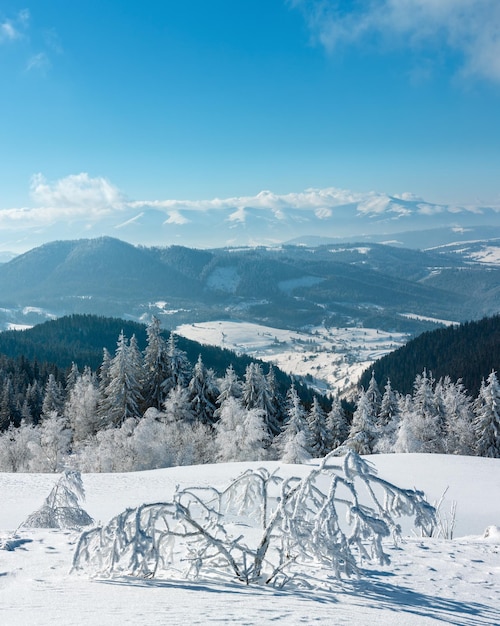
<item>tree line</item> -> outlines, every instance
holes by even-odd
[[[447,377],[436,380],[425,370],[416,377],[412,394],[401,394],[394,390],[389,379],[382,393],[373,374],[366,389],[360,388],[352,417],[337,397],[327,405],[316,395],[309,404],[304,404],[293,382],[284,395],[277,384],[273,366],[265,372],[261,363],[248,363],[243,376],[238,376],[231,364],[220,377],[199,356],[194,366],[179,347],[174,334],[164,339],[157,319],[153,318],[146,331],[148,343],[141,352],[134,334],[129,340],[121,331],[113,355],[105,348],[100,366],[96,372],[87,366],[81,372],[74,364],[63,383],[54,373],[48,373],[42,394],[39,385],[29,384],[28,390],[36,389],[41,409],[38,420],[30,409],[30,394],[26,394],[17,424],[6,408],[3,417],[4,432],[0,436],[0,471],[57,471],[66,465],[87,472],[129,471],[199,463],[277,459],[290,463],[301,463],[313,457],[322,457],[336,449],[339,455],[350,448],[360,454],[396,452],[429,452],[500,457],[500,388],[495,371],[484,381],[476,398],[469,396],[461,381],[453,382]],[[1,405],[8,407],[8,381],[7,377]]]

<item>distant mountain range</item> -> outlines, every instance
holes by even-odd
[[[274,245],[289,242],[311,245],[356,241],[391,242],[408,247],[424,248],[460,240],[500,237],[500,206],[464,206],[438,204],[409,194],[393,195],[375,192],[360,193],[336,188],[313,189],[279,195],[267,190],[251,196],[194,200],[128,201],[124,198],[104,199],[99,196],[102,206],[85,205],[87,195],[68,198],[50,197],[51,206],[0,213],[0,247],[5,250],[11,241],[23,242],[24,249],[37,246],[49,240],[75,239],[75,234],[87,237],[112,236],[137,245],[180,245],[203,248],[238,246]],[[78,187],[81,176],[72,182]],[[49,202],[44,196],[40,201]]]
[[[429,319],[457,322],[494,314],[500,310],[500,266],[492,262],[500,249],[500,241],[491,240],[424,251],[364,242],[313,247],[295,246],[203,250],[181,247],[137,247],[113,238],[101,238],[51,242],[25,253],[0,266],[0,328],[34,324],[49,318],[75,313],[88,313],[144,321],[154,313],[161,318],[165,328],[173,328],[182,323],[221,319],[252,321],[284,328],[300,328],[307,325],[351,326],[356,324],[392,331],[419,332],[435,326]]]

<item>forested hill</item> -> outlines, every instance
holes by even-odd
[[[500,371],[500,314],[489,318],[425,332],[404,346],[380,359],[361,376],[360,383],[366,390],[373,372],[379,385],[384,385],[389,378],[393,388],[404,394],[411,393],[416,376],[426,370],[431,373],[435,379],[448,376],[454,381],[461,379],[465,387],[471,394],[477,395],[482,379],[486,379],[492,371]]]
[[[49,370],[54,371],[54,366],[62,372],[69,369],[74,362],[81,371],[86,365],[95,371],[101,366],[104,347],[113,355],[117,346],[118,335],[123,331],[124,335],[129,338],[135,335],[140,351],[147,347],[146,325],[132,321],[87,314],[75,314],[45,322],[25,330],[12,330],[0,332],[0,354],[13,359],[21,358],[28,361],[35,361],[39,364],[50,364]],[[206,367],[213,369],[217,376],[223,376],[228,366],[232,364],[236,374],[243,378],[247,365],[256,360],[244,355],[237,355],[232,351],[206,345],[178,336],[175,341],[179,349],[186,353],[188,359],[194,366],[200,354]],[[284,391],[291,385],[292,379],[281,370],[275,369],[275,378]],[[295,383],[299,394],[306,403],[312,402],[312,394],[306,386]],[[165,338],[169,337],[169,331],[164,331]]]

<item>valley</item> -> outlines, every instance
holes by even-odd
[[[251,323],[223,321],[219,320],[206,322],[180,325],[173,330],[177,334],[197,342],[231,350],[239,354],[244,354],[271,363],[290,375],[300,378],[306,385],[323,394],[345,394],[358,380],[362,372],[377,359],[405,343],[409,337],[403,333],[389,333],[375,329],[363,328],[340,328],[312,327],[298,331],[285,330]]]

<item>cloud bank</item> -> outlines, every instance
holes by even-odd
[[[430,203],[411,194],[390,195],[376,192],[361,193],[333,187],[320,189],[316,188],[285,194],[263,191],[255,195],[195,200],[177,199],[155,200],[131,200],[116,186],[105,177],[93,177],[85,172],[67,176],[55,181],[49,181],[41,174],[33,175],[30,190],[33,207],[0,209],[0,248],[22,251],[55,239],[77,239],[83,237],[118,236],[136,244],[153,245],[169,245],[175,242],[193,246],[250,245],[263,245],[289,240],[300,235],[363,236],[370,232],[396,232],[449,225],[466,227],[474,216],[497,219],[500,207],[452,206]]]
[[[462,56],[461,74],[471,76],[500,82],[500,2],[496,0],[366,0],[362,2],[347,2],[340,0],[288,0],[288,4],[302,11],[312,32],[314,40],[332,53],[344,46],[363,44],[375,40],[389,47],[420,49],[426,51],[445,48]]]

